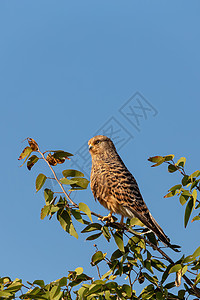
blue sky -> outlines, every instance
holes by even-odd
[[[187,169],[189,174],[199,168],[199,126],[200,92],[199,88],[200,70],[200,35],[199,1],[124,1],[46,1],[20,1],[0,1],[0,49],[1,149],[1,203],[0,220],[2,245],[0,252],[1,258],[1,275],[22,278],[29,281],[40,278],[46,281],[53,280],[66,275],[67,270],[73,270],[79,266],[83,266],[85,272],[94,272],[87,264],[94,251],[92,243],[84,241],[84,236],[78,241],[66,234],[55,220],[40,220],[40,210],[44,203],[42,192],[35,194],[34,180],[39,172],[50,172],[40,162],[30,173],[25,167],[20,168],[17,159],[24,146],[21,142],[25,137],[32,137],[38,142],[42,150],[53,149],[61,149],[75,153],[97,132],[111,128],[117,130],[127,142],[119,148],[119,152],[124,161],[137,180],[145,200],[154,217],[174,243],[180,244],[186,253],[194,251],[199,245],[196,232],[200,228],[198,223],[189,224],[186,231],[183,225],[183,209],[176,198],[162,199],[168,189],[181,178],[177,175],[168,174],[165,166],[153,169],[146,158],[155,155],[175,154],[177,159],[181,156],[187,157]],[[103,214],[107,213],[93,199],[90,189],[74,195],[76,202],[86,202],[92,210]],[[134,116],[122,114],[120,109],[125,106],[130,110],[130,105],[137,106],[138,100],[149,109],[146,116],[136,107],[136,113],[140,113],[138,129],[133,125]],[[102,250],[109,248],[103,239],[97,243]],[[70,163],[65,163],[64,169],[70,168]]]

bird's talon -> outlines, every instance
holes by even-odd
[[[99,220],[104,221],[106,221],[106,223],[113,222],[114,222],[114,218],[113,218],[111,213],[107,216],[105,216],[101,218],[99,218]]]

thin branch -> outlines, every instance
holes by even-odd
[[[98,276],[99,276],[99,279],[101,279],[100,270],[99,271],[99,266],[96,264]]]
[[[131,281],[131,269],[128,273],[129,284],[131,288],[131,297],[132,299],[133,291],[133,283]]]
[[[60,186],[61,189],[63,193],[69,201],[74,207],[79,208],[79,207],[70,197],[65,190],[63,186],[59,180],[55,172],[52,167],[46,159],[44,155],[39,149],[39,147],[37,151],[40,153],[40,154],[46,163],[47,163],[53,174],[55,179]],[[102,218],[102,216],[94,212],[91,212],[91,214],[99,218]]]
[[[74,202],[72,200],[68,195],[63,187],[61,183],[57,177],[56,173],[55,172],[52,167],[46,159],[43,153],[38,149],[37,151],[38,151],[44,160],[48,165],[52,172],[55,178],[55,179],[59,185],[60,185],[61,189],[66,197],[67,197],[71,204],[78,208],[78,205]]]

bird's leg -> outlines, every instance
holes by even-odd
[[[123,225],[124,224],[123,219],[124,221],[124,216],[121,216],[120,225]]]
[[[105,216],[101,218],[98,219],[101,219],[103,221],[111,221],[112,223],[113,219],[112,216],[113,212],[111,210],[109,214],[107,215],[109,216]]]

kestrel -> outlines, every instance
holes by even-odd
[[[112,141],[107,136],[99,135],[90,139],[88,143],[89,145],[89,149],[92,159],[92,165],[90,181],[91,189],[95,198],[107,209],[111,211],[108,216],[103,219],[110,218],[114,212],[122,216],[121,221],[123,224],[123,218],[126,217],[130,218],[136,217],[149,229],[154,232],[163,243],[170,246],[170,241],[149,211],[143,199],[136,181],[132,174],[128,170],[118,154]]]

